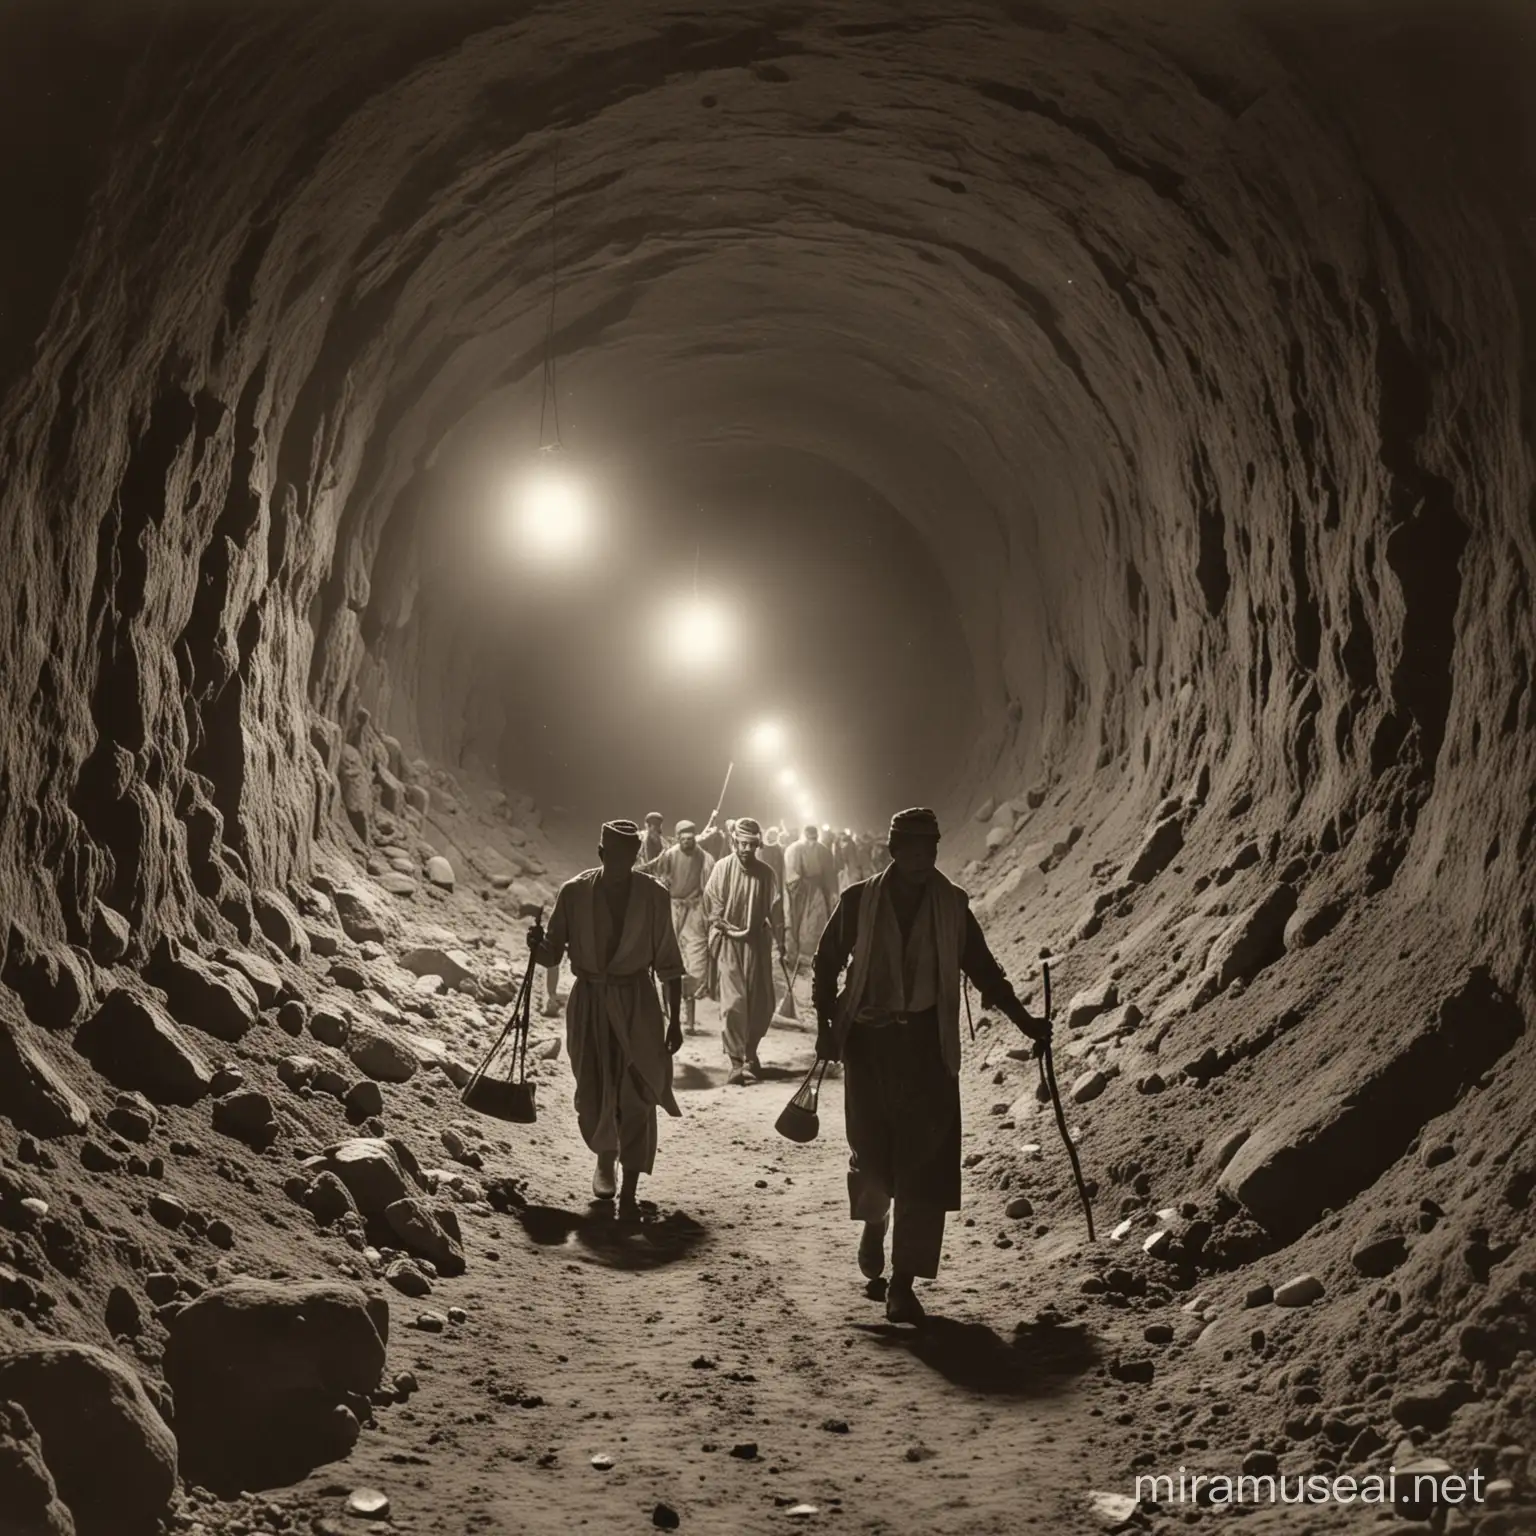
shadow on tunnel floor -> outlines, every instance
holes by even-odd
[[[954,1385],[979,1395],[1024,1399],[1053,1395],[1066,1389],[1072,1381],[1099,1362],[1099,1350],[1083,1326],[1021,1325],[1010,1340],[984,1324],[963,1322],[931,1314],[918,1329],[888,1324],[855,1324],[855,1329],[887,1348],[901,1348]]]
[[[654,1270],[692,1255],[708,1235],[707,1229],[685,1213],[676,1210],[661,1216],[650,1202],[641,1202],[639,1215],[620,1214],[610,1202],[593,1202],[585,1211],[575,1212],[548,1206],[528,1206],[513,1213],[531,1240],[543,1247],[575,1246],[581,1256],[609,1267],[636,1270]]]

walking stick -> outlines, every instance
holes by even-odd
[[[1055,1077],[1051,1045],[1047,1042],[1037,1059],[1039,1064],[1042,1083],[1047,1086],[1060,1133],[1068,1154],[1087,1223],[1089,1242],[1096,1241],[1091,1205],[1075,1147],[1068,1130]],[[1043,950],[1042,957],[1045,1019],[1049,1022],[1051,1017],[1049,950]]]
[[[709,819],[709,825],[715,825],[723,804],[734,767],[734,761],[729,763],[718,801]]]
[[[785,1016],[798,1022],[798,1014],[793,985],[784,955],[780,952],[779,960],[781,969],[786,985],[788,1010]]]

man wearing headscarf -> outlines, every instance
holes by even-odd
[[[797,966],[801,955],[813,953],[838,896],[836,873],[832,852],[820,840],[819,829],[812,823],[803,828],[802,837],[785,849],[785,877],[789,940],[792,958]]]
[[[658,858],[668,846],[663,830],[663,818],[661,812],[647,813],[636,863],[637,868]]]
[[[771,824],[765,827],[763,835],[763,845],[759,852],[759,859],[773,871],[782,893],[785,879],[785,850],[780,840],[781,836],[780,828],[776,825]]]
[[[865,1223],[858,1253],[860,1269],[872,1281],[884,1273],[886,1236],[894,1205],[892,1273],[885,1300],[889,1321],[920,1323],[925,1315],[913,1289],[913,1278],[937,1275],[947,1211],[960,1209],[960,1014],[962,975],[978,987],[983,1005],[1003,1013],[1041,1048],[1050,1038],[1050,1024],[1027,1013],[987,945],[964,893],[935,868],[940,834],[933,811],[917,807],[894,816],[889,837],[892,866],[844,891],[821,939],[814,962],[813,999],[818,1021],[817,1057],[844,1061],[850,1216]]]
[[[658,880],[671,896],[671,916],[686,972],[682,983],[688,1034],[695,1033],[697,996],[707,987],[709,930],[703,914],[703,887],[717,861],[698,844],[695,823],[685,819],[676,824],[677,841],[655,858],[637,865],[638,870]]]
[[[672,1086],[672,1057],[683,1044],[680,1014],[683,966],[665,892],[657,882],[632,870],[641,836],[633,821],[619,820],[604,824],[598,848],[600,867],[585,871],[561,886],[542,944],[536,928],[529,931],[529,945],[541,965],[557,967],[568,952],[576,978],[567,1003],[567,1046],[576,1083],[575,1103],[581,1135],[598,1160],[591,1187],[599,1201],[614,1198],[616,1165],[622,1165],[622,1202],[633,1208],[640,1175],[652,1173],[657,1144],[657,1106],[679,1117]],[[665,1026],[653,976],[665,986],[669,1023]]]
[[[758,857],[762,841],[761,828],[754,818],[742,817],[735,822],[733,855],[717,863],[705,885],[704,910],[710,929],[709,949],[716,971],[724,1050],[730,1063],[729,1082],[738,1086],[754,1082],[761,1071],[758,1049],[771,1024],[775,1002],[774,949],[783,963],[785,940],[783,908],[774,874]]]

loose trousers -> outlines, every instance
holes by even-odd
[[[878,1222],[894,1214],[891,1253],[892,1269],[928,1279],[937,1276],[947,1211],[960,1209],[960,1086],[943,1060],[936,1009],[887,1024],[853,1023],[843,1048],[845,1116],[850,1152],[848,1183],[851,1219]]]

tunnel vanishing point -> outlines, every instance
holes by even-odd
[[[492,661],[423,561],[425,482],[438,444],[473,407],[536,379],[543,357],[552,155],[560,153],[561,371],[593,394],[629,397],[634,429],[685,454],[696,440],[758,467],[785,453],[830,463],[909,522],[961,616],[974,678],[975,726],[934,797],[1000,943],[1054,934],[1067,976],[1132,980],[1162,1045],[1103,1151],[1195,1170],[1278,1249],[1402,1208],[1411,1258],[1358,1328],[1449,1375],[1485,1433],[1536,1414],[1536,1067],[1531,1040],[1536,833],[1536,20],[1520,5],[990,0],[951,10],[866,3],[106,4],[8,7],[0,407],[0,920],[8,1049],[94,1094],[70,1034],[177,945],[285,948],[318,858],[368,854],[356,793],[359,709],[394,743],[365,792],[401,816],[431,794],[411,763],[458,767],[469,741],[517,724],[476,718]],[[1415,1227],[1428,1146],[1453,1148],[1460,1206]]]

